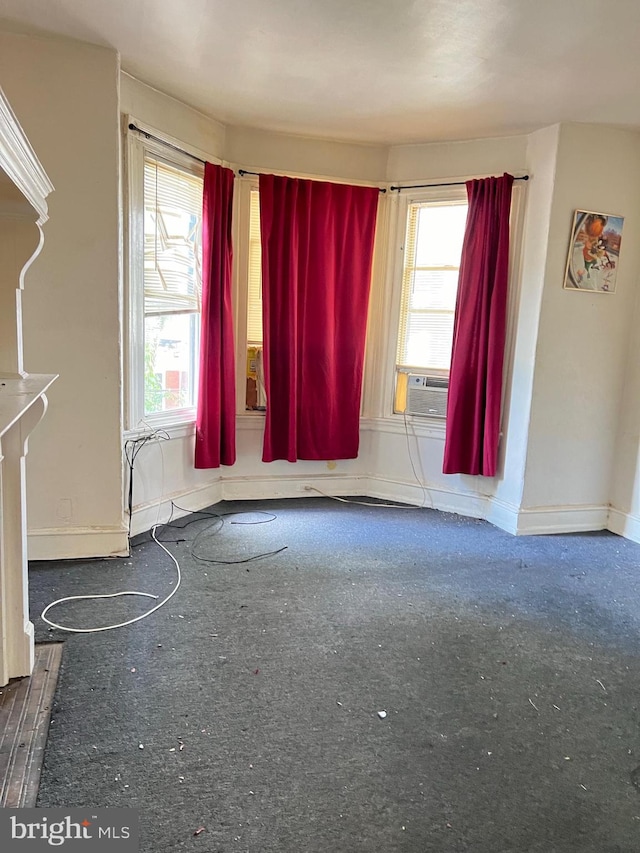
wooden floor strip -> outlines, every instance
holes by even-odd
[[[48,730],[52,704],[62,656],[62,643],[36,644],[34,670],[31,677],[12,680],[7,686],[0,688],[0,808],[35,807]]]

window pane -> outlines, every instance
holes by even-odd
[[[264,411],[266,406],[262,360],[263,327],[262,322],[262,277],[259,190],[251,190],[249,233],[248,283],[247,310],[247,369],[245,409],[251,411]]]
[[[450,368],[454,315],[458,284],[460,260],[468,206],[464,203],[415,203],[409,205],[404,253],[403,277],[397,355],[397,366],[446,371]]]
[[[415,266],[459,266],[467,212],[467,204],[421,206],[418,215]]]
[[[263,340],[262,317],[262,286],[260,214],[259,203],[259,190],[251,190],[251,196],[250,213],[248,283],[247,332],[247,340],[250,345],[261,345]]]
[[[145,328],[144,351],[145,355],[144,374],[144,413],[148,415],[173,409],[196,407],[197,371],[199,344],[199,313],[168,315],[153,315],[145,318]]]
[[[266,407],[266,396],[264,384],[263,359],[263,354],[262,347],[249,344],[247,350],[246,400],[245,405],[246,410],[253,411],[264,411]]]
[[[200,306],[201,259],[201,227],[203,179],[169,165],[147,155],[144,166],[144,280],[145,314],[182,310],[197,311]]]
[[[409,309],[443,309],[453,311],[455,307],[458,279],[458,270],[416,270],[413,274],[413,285],[409,305]]]
[[[407,337],[406,365],[448,370],[450,366],[454,317],[453,313],[446,313],[410,312],[407,321],[408,328]]]

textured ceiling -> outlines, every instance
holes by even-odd
[[[640,62],[638,55],[640,4],[637,0],[537,0],[315,0],[37,0],[0,0],[0,19],[108,46],[120,51],[123,70],[226,123],[329,138],[382,143],[426,142],[513,134],[562,121],[592,122],[640,128]]]

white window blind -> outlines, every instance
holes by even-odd
[[[200,311],[201,277],[201,256],[200,241],[203,183],[202,178],[171,166],[147,154],[144,160],[144,308],[145,316],[170,313],[195,312]]]
[[[468,205],[461,203],[415,203],[409,205],[404,256],[400,322],[397,353],[397,366],[410,367],[447,371],[450,366],[454,316],[460,259]]]
[[[252,345],[261,345],[263,340],[262,311],[261,254],[260,213],[259,202],[259,190],[252,190],[250,205],[249,245],[249,268],[247,320],[247,344]]]

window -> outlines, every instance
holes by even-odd
[[[147,154],[144,164],[144,416],[148,417],[167,410],[193,408],[196,404],[196,390],[200,316],[202,180]]]
[[[264,387],[262,363],[263,343],[262,308],[261,244],[260,221],[259,191],[252,188],[250,196],[249,237],[247,317],[247,359],[246,398],[245,409],[252,411],[261,411],[265,409],[266,401]]]
[[[160,424],[194,420],[197,400],[201,287],[201,229],[203,182],[202,166],[192,159],[173,154],[147,140],[131,137],[130,141],[129,178],[130,206],[129,250],[130,258],[130,301],[131,307],[129,343],[130,381],[128,427],[135,428],[143,420]]]
[[[415,202],[408,205],[403,261],[400,317],[396,358],[396,390],[394,412],[406,411],[407,376],[411,373],[430,374],[441,379],[438,384],[446,386],[451,358],[454,315],[460,262],[467,211],[467,203],[462,200],[446,202]]]

